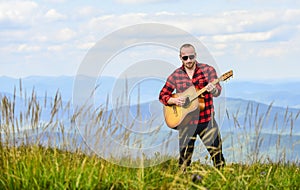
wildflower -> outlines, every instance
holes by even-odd
[[[259,174],[262,176],[266,175],[266,173],[267,172],[263,171]]]
[[[193,174],[191,178],[194,183],[197,183],[202,181],[203,177],[202,176],[197,174]]]

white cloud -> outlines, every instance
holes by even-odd
[[[259,50],[261,51],[253,50],[253,52],[257,53],[258,56],[267,57],[278,57],[283,55],[287,53],[287,49],[280,47],[270,47],[268,48],[264,48]]]
[[[215,35],[211,37],[211,41],[212,40],[217,43],[224,43],[241,42],[239,43],[248,42],[266,42],[279,41],[277,42],[283,41],[281,42],[289,41],[293,39],[295,35],[299,34],[300,30],[295,26],[282,25],[265,32],[245,32],[229,34],[219,35]]]
[[[225,43],[218,43],[214,45],[214,48],[218,50],[223,50],[227,48],[229,46]]]
[[[175,26],[199,36],[212,36],[217,35],[213,38],[220,41],[234,40],[251,41],[265,41],[276,35],[279,36],[280,31],[278,27],[290,22],[286,20],[293,20],[293,23],[296,23],[300,25],[300,20],[295,18],[291,15],[297,16],[300,12],[300,11],[291,10],[281,11],[249,11],[244,10],[240,11],[234,11],[222,13],[218,15],[203,15],[166,12],[160,12],[151,14],[149,13],[135,13],[115,15],[104,15],[99,17],[93,18],[89,21],[89,29],[99,29],[111,30],[130,25],[135,24],[149,22],[157,22],[165,24],[169,24]],[[287,32],[289,27],[284,27]],[[286,16],[280,16],[282,15],[288,15]]]
[[[0,41],[10,41],[11,43],[12,39],[14,40],[19,39],[25,38],[24,37],[25,34],[26,36],[26,32],[23,30],[0,30]]]
[[[35,35],[31,38],[33,41],[42,42],[47,42],[48,41],[48,37],[45,35],[41,34],[37,34]]]
[[[41,47],[36,45],[21,44],[15,49],[19,52],[33,52],[40,51],[41,49]]]
[[[66,16],[58,12],[54,9],[50,9],[50,11],[49,9],[45,15],[45,18],[51,21],[61,20],[66,19]]]
[[[294,21],[299,22],[300,13],[300,9],[288,9],[286,10],[285,10],[282,16],[282,19],[286,22],[291,22],[293,23]]]
[[[91,16],[96,13],[101,12],[95,8],[91,6],[83,6],[85,7],[80,7],[77,11],[80,16],[83,17]]]
[[[30,1],[1,1],[0,4],[0,21],[7,21],[19,23],[31,23],[31,21],[35,16],[37,12],[38,4],[34,2]]]
[[[41,47],[42,46],[29,44],[23,43],[19,44],[12,44],[5,46],[0,47],[1,53],[8,55],[14,53],[32,53],[32,55],[37,52],[41,50],[43,48]]]
[[[63,51],[65,47],[62,45],[52,45],[46,48],[48,49],[46,50],[56,52]]]
[[[175,16],[179,14],[177,13],[169,12],[165,11],[161,11],[163,12],[159,12],[155,13],[155,16]]]
[[[273,59],[277,57],[291,56],[295,52],[299,51],[299,48],[291,48],[291,46],[296,47],[300,47],[300,42],[294,40],[300,37],[300,17],[296,18],[292,17],[298,15],[299,11],[293,10],[278,10],[258,11],[242,10],[240,11],[233,11],[222,13],[215,15],[193,14],[168,12],[146,13],[140,13],[105,15],[91,19],[88,26],[84,28],[91,32],[90,35],[96,36],[100,34],[104,36],[120,28],[134,24],[154,22],[158,23],[167,24],[177,27],[191,33],[191,35],[197,36],[199,40],[206,43],[213,56],[223,59],[228,56],[238,58],[239,56],[244,63],[254,58]],[[99,40],[99,36],[94,38]],[[91,46],[86,46],[88,49]],[[82,48],[86,47],[80,46]]]
[[[77,48],[81,50],[87,50],[93,47],[96,43],[94,42],[88,42],[84,43],[79,43],[76,45],[76,49]]]
[[[172,25],[176,26],[192,33],[199,35],[223,35],[227,34],[229,35],[237,33],[256,33],[255,36],[262,39],[261,32],[268,32],[279,26],[288,24],[289,25],[295,25],[300,24],[300,9],[294,10],[289,9],[287,10],[247,10],[229,11],[213,15],[196,14],[180,13],[173,14],[169,12],[167,13],[158,13],[153,16],[153,20],[159,20],[163,23],[168,23]],[[243,36],[247,37],[246,35]]]
[[[135,24],[148,23],[155,23],[168,24],[179,28],[188,32],[207,44],[214,56],[245,59],[243,61],[249,61],[249,58],[256,59],[265,58],[265,60],[278,56],[297,56],[299,51],[300,43],[300,10],[296,7],[292,7],[284,9],[279,7],[265,9],[262,7],[248,9],[244,6],[245,10],[231,8],[224,12],[218,12],[214,10],[208,14],[202,12],[198,12],[192,7],[190,12],[187,11],[183,12],[169,8],[165,2],[172,2],[169,0],[114,0],[118,3],[128,4],[131,8],[131,12],[122,10],[118,8],[118,11],[113,12],[105,7],[113,4],[109,2],[104,3],[99,6],[94,6],[89,3],[80,2],[67,4],[63,4],[66,0],[53,0],[37,1],[0,1],[0,27],[4,29],[0,31],[0,57],[4,56],[9,60],[18,60],[9,54],[16,52],[19,60],[22,60],[23,52],[27,55],[32,56],[33,60],[37,62],[43,55],[39,52],[46,52],[54,60],[59,59],[52,55],[62,54],[62,59],[69,63],[68,59],[73,59],[65,56],[66,54],[82,52],[91,48],[99,40],[104,37],[121,28]],[[139,6],[135,9],[131,4],[154,3],[152,2],[161,3],[161,9],[156,12],[144,5]],[[152,29],[157,33],[160,29]],[[41,61],[48,61],[48,59],[44,59]],[[62,4],[54,4],[58,2]],[[77,55],[80,57],[84,55]]]
[[[219,35],[227,35],[227,38],[233,38],[233,34],[238,33],[237,38],[247,41],[251,40],[252,41],[256,40],[260,41],[269,39],[271,34],[269,32],[279,26],[292,21],[295,23],[300,24],[299,16],[300,10],[294,10],[278,11],[274,10],[268,11],[250,11],[243,10],[239,11],[234,11],[221,13],[217,15],[205,15],[169,12],[145,13],[136,13],[105,15],[93,18],[89,22],[89,28],[104,29],[108,28],[115,29],[133,24],[149,22],[157,22],[176,26],[194,34],[201,35]]]
[[[93,18],[88,21],[87,25],[82,26],[82,31],[84,30],[88,30],[92,32],[93,33],[102,34],[106,34],[110,32],[114,31],[120,28],[131,25],[143,23],[149,21],[150,21],[148,16],[147,18],[147,14],[143,13],[128,13],[130,14],[125,14],[117,15],[113,14],[96,17]]]
[[[247,42],[256,41],[265,41],[270,39],[271,37],[271,32],[259,32],[255,33],[239,33],[235,34],[221,35],[216,35],[211,38],[216,42],[220,42],[222,43],[236,41],[240,42],[249,41]]]
[[[69,28],[64,28],[60,30],[59,30],[57,34],[56,36],[55,34],[55,38],[58,40],[62,41],[66,41],[71,39],[75,37],[76,36],[76,32],[72,30]]]

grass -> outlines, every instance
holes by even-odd
[[[296,162],[292,162],[264,160],[260,157],[261,131],[264,119],[268,117],[271,106],[263,116],[255,115],[255,118],[245,118],[245,123],[254,126],[256,141],[253,152],[242,151],[238,154],[244,154],[251,161],[242,163],[229,163],[219,171],[210,165],[195,161],[184,174],[177,166],[177,158],[170,156],[159,164],[146,167],[156,159],[160,160],[163,155],[157,155],[151,158],[143,158],[141,167],[125,167],[103,158],[92,151],[87,151],[84,143],[77,145],[75,149],[70,149],[71,145],[76,143],[74,139],[76,135],[66,135],[70,129],[64,126],[65,122],[60,116],[65,115],[73,122],[77,120],[81,114],[89,115],[92,124],[98,123],[111,133],[119,130],[113,128],[112,121],[109,114],[106,118],[103,108],[96,113],[89,114],[81,109],[74,113],[70,114],[70,103],[63,105],[58,92],[52,101],[46,100],[39,102],[33,90],[30,96],[23,92],[20,86],[20,95],[25,101],[24,105],[25,109],[20,111],[16,111],[16,89],[13,97],[9,98],[5,96],[1,97],[0,130],[0,189],[300,189],[300,168]],[[41,127],[39,121],[45,109],[50,109],[49,121]],[[234,126],[241,127],[237,120],[238,112],[232,115]],[[123,162],[142,162],[134,158],[125,157]],[[61,133],[63,136],[45,136],[49,131]],[[87,133],[94,133],[86,124]],[[122,140],[127,142],[129,137],[125,135]],[[28,130],[23,130],[24,125],[29,125]],[[94,141],[100,143],[100,139]],[[96,131],[99,135],[101,131]],[[247,136],[247,131],[243,134]]]
[[[4,148],[2,145],[0,165],[1,169],[0,176],[0,189],[300,189],[300,175],[299,166],[292,164],[269,163],[265,164],[256,163],[251,165],[233,164],[228,165],[219,171],[208,165],[202,165],[198,163],[194,163],[185,173],[179,172],[176,159],[171,159],[165,162],[155,166],[144,168],[132,168],[119,166],[106,161],[96,156],[88,156],[79,151],[71,153],[52,148],[46,148],[39,146],[24,146],[13,148]],[[196,174],[202,177],[196,181],[191,177]]]

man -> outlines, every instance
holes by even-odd
[[[207,88],[206,92],[202,94],[202,100],[203,98],[205,107],[192,112],[187,115],[188,122],[184,122],[175,128],[179,131],[179,150],[180,154],[179,161],[179,166],[183,169],[191,164],[192,155],[194,150],[194,144],[198,135],[206,147],[210,155],[215,167],[219,168],[225,166],[225,160],[222,153],[222,149],[221,138],[217,123],[214,118],[214,114],[213,97],[216,97],[220,95],[222,88],[218,82],[215,86],[212,82],[213,80],[218,78],[215,70],[212,66],[205,64],[196,62],[196,54],[194,46],[190,44],[181,45],[179,57],[182,62],[182,66],[176,69],[168,78],[159,95],[159,100],[165,105],[171,105],[184,106],[187,97],[172,97],[172,92],[176,89],[176,93],[181,93],[191,86],[193,86],[197,89]]]

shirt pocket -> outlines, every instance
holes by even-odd
[[[196,88],[201,89],[205,87],[208,83],[207,77],[206,79],[204,76],[201,77],[193,79],[193,84],[194,84]]]
[[[181,80],[177,82],[176,85],[176,89],[177,93],[179,93],[183,92],[191,86],[193,85],[192,81],[190,80]]]

